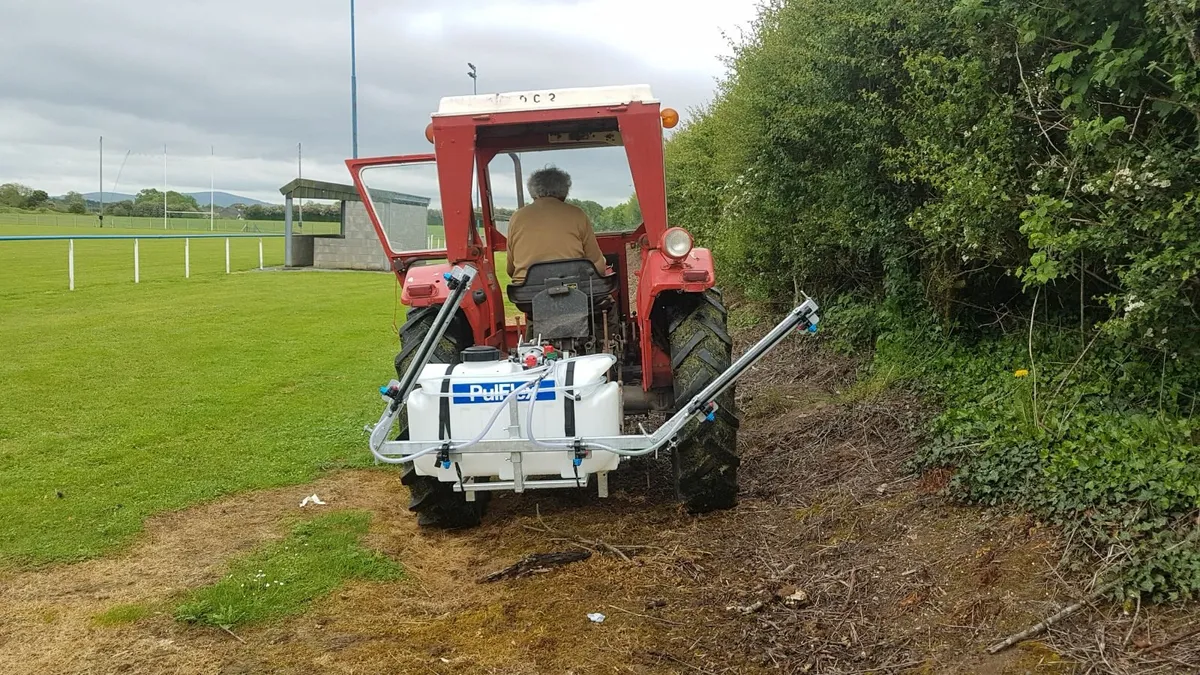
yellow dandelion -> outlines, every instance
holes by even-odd
[[[1029,371],[1026,369],[1019,369],[1014,372],[1014,376],[1018,378],[1022,378],[1029,375]]]

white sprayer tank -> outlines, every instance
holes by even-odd
[[[549,371],[539,385],[535,401],[532,389],[517,395],[519,429],[514,427],[510,406],[500,412],[483,439],[528,438],[529,405],[534,405],[532,430],[536,439],[589,438],[621,435],[622,417],[620,384],[607,381],[606,375],[616,360],[612,355],[600,354],[546,362]],[[520,364],[506,360],[454,364],[427,364],[407,402],[410,440],[438,443],[448,439],[457,445],[477,437],[512,390],[542,375],[543,369],[525,370]],[[607,451],[595,450],[575,468],[573,449],[565,448],[546,452],[523,452],[521,458],[522,478],[544,477],[573,478],[616,469],[620,456]],[[459,469],[463,477],[489,477],[513,481],[514,467],[510,453],[467,453],[463,454],[457,468],[452,464],[448,469],[438,465],[434,452],[412,461],[418,474],[436,476],[443,482],[459,482]],[[574,433],[569,433],[567,392],[569,368],[569,388],[574,395],[573,408]]]

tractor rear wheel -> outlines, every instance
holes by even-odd
[[[718,410],[713,421],[703,423],[694,435],[675,448],[673,460],[677,494],[690,513],[701,513],[734,507],[737,502],[737,471],[740,461],[737,453],[736,438],[739,421],[734,405],[734,391],[732,386],[716,400]],[[676,297],[668,329],[676,408],[682,408],[731,364],[732,342],[727,329],[727,313],[718,291],[713,289],[703,293],[681,294]]]
[[[417,514],[418,526],[425,527],[451,529],[478,526],[484,511],[488,492],[478,493],[476,502],[467,502],[464,494],[455,492],[451,484],[439,481],[436,477],[418,475],[412,463],[404,463],[400,480],[410,491],[409,510]],[[401,350],[394,361],[398,377],[402,377],[423,340],[432,328],[440,306],[411,309],[400,331]],[[429,362],[455,364],[459,362],[459,353],[473,343],[470,328],[461,316],[455,316],[443,337],[436,346]],[[409,439],[408,410],[398,422],[400,429],[399,440]]]

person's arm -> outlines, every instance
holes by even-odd
[[[506,256],[507,262],[507,271],[510,281],[515,273],[515,265],[513,251],[513,244],[517,227],[517,218],[510,216],[509,230],[506,236],[507,242],[507,252]]]
[[[582,235],[585,257],[592,261],[598,273],[602,276],[607,275],[607,263],[599,246],[597,238],[592,225],[585,213],[582,218],[583,230]]]

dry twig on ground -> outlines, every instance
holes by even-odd
[[[590,551],[607,552],[617,556],[626,562],[632,562],[630,555],[635,555],[640,551],[659,548],[654,546],[642,545],[615,545],[599,540],[593,540],[558,531],[547,525],[542,518],[539,511],[536,516],[540,527],[524,525],[528,530],[554,535],[550,541],[556,541],[573,543]]]
[[[995,654],[1017,643],[1034,636],[1038,635],[1054,624],[1074,614],[1119,584],[1122,579],[1118,578],[1095,589],[1081,600],[1063,609],[1042,621],[995,644],[988,648],[988,653]]]
[[[480,579],[481,583],[495,582],[503,579],[518,578],[546,572],[552,568],[588,559],[592,555],[590,551],[572,551],[531,554],[506,568],[489,574]]]

